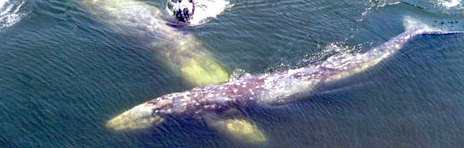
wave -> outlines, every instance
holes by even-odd
[[[0,31],[13,25],[19,22],[24,15],[26,14],[22,9],[24,6],[26,2],[27,1],[17,0],[0,0]]]
[[[395,5],[400,3],[404,3],[419,7],[429,12],[437,14],[442,14],[461,17],[464,16],[464,7],[462,3],[463,0],[425,0],[421,1],[413,0],[370,0],[372,5],[373,6],[367,10],[373,9],[371,8],[373,7],[377,7],[377,8],[386,6],[391,5]]]

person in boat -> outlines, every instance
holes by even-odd
[[[172,0],[173,6],[173,14],[175,15],[176,19],[177,22],[184,23],[189,23],[194,13],[195,7],[193,0]]]

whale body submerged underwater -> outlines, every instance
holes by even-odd
[[[116,129],[123,129],[131,126],[146,125],[156,125],[161,123],[168,116],[191,116],[207,118],[216,117],[224,112],[239,106],[260,105],[276,105],[288,103],[299,100],[308,98],[317,91],[318,87],[349,77],[364,71],[371,67],[376,65],[402,48],[408,42],[420,35],[442,35],[464,33],[460,31],[448,31],[430,27],[410,17],[406,16],[404,19],[405,32],[402,33],[382,44],[366,52],[348,56],[339,56],[329,58],[325,61],[300,68],[248,77],[232,81],[218,85],[212,85],[194,88],[188,91],[168,94],[159,97],[134,107],[107,122],[106,126]],[[221,126],[226,130],[230,130],[228,126]]]
[[[164,19],[165,15],[158,7],[142,1],[132,0],[83,0],[78,2],[99,20],[103,22],[113,30],[119,33],[127,34],[138,39],[149,43],[149,48],[152,48],[170,70],[175,74],[180,75],[180,77],[194,86],[223,83],[229,81],[229,75],[224,68],[202,44],[193,34],[172,27],[169,21]],[[231,109],[220,115],[226,115],[208,121],[209,125],[214,129],[224,133],[232,138],[249,143],[261,143],[267,141],[266,137],[252,121],[237,113],[236,110]],[[200,25],[207,22],[221,13],[227,8],[233,6],[226,0],[195,0],[195,14],[187,25],[192,26]],[[116,122],[117,120],[112,120],[111,124],[106,124],[111,128],[117,130],[129,130],[146,128],[152,125],[150,120],[138,120],[135,122],[125,122],[126,120],[119,120],[121,123]],[[221,128],[226,126],[230,127],[231,125],[239,128]],[[123,119],[126,117],[120,116]]]
[[[173,27],[169,26],[169,22],[163,19],[165,16],[163,11],[154,6],[142,1],[132,0],[85,0],[80,1],[81,5],[99,19],[116,31],[123,34],[127,34],[137,39],[148,43],[149,48],[152,48],[168,68],[194,86],[227,82],[229,76],[223,65],[216,60],[213,56],[193,34],[183,31]]]

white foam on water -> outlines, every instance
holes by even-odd
[[[396,1],[382,0],[370,0],[371,6],[365,9],[361,14],[363,17],[367,16],[373,12],[376,8],[380,8],[388,6],[395,5],[399,4],[401,2]],[[363,21],[363,18],[360,18],[356,21],[361,22]]]
[[[22,12],[21,9],[24,5],[26,2],[27,1],[15,0],[0,0],[0,31],[5,28],[9,27],[15,24],[20,21],[22,17],[25,13]]]
[[[190,20],[190,24],[191,26],[195,26],[203,24],[215,18],[227,9],[232,7],[234,5],[227,0],[194,0],[195,10],[193,17],[192,15],[192,20]],[[169,14],[173,15],[173,12],[168,8],[165,9],[167,10]]]
[[[215,18],[224,11],[228,8],[232,7],[232,6],[228,0],[196,0],[195,7],[195,13],[191,21],[192,26],[193,25],[199,25],[205,23],[214,18]]]
[[[0,0],[0,9],[3,8],[4,5],[6,4],[7,0]]]
[[[447,8],[458,7],[456,6],[461,6],[461,4],[462,0],[439,0],[439,4],[440,4],[445,7]]]

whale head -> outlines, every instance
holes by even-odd
[[[185,23],[189,23],[194,13],[195,7],[193,0],[171,0],[170,2],[172,6],[172,10],[171,8],[172,13],[175,17],[178,22]]]
[[[143,103],[143,104],[136,106],[129,110],[113,118],[106,123],[106,127],[116,130],[127,130],[142,129],[147,128],[160,123],[165,119],[160,116],[156,115],[152,113],[154,106],[151,105],[147,103]]]

